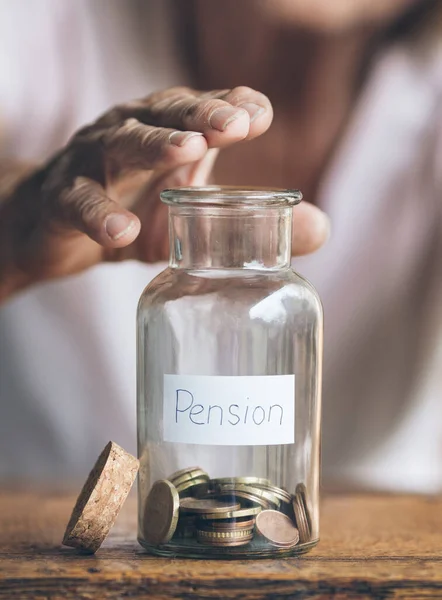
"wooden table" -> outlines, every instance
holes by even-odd
[[[371,598],[382,600],[400,599],[442,598],[442,498],[371,496],[330,496],[322,502],[322,540],[316,549],[304,557],[297,559],[242,561],[169,560],[150,557],[138,546],[135,538],[136,504],[134,496],[128,500],[111,535],[96,556],[78,556],[73,549],[60,547],[61,537],[75,498],[71,495],[58,493],[5,492],[0,495],[0,600],[26,599],[39,600],[94,600],[147,599],[160,600],[205,598],[253,600],[264,599],[324,599],[328,598],[361,600]]]

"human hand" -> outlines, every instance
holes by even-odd
[[[172,88],[111,109],[91,125],[81,129],[53,159],[30,177],[20,186],[5,208],[2,221],[8,223],[6,234],[15,271],[16,289],[33,282],[78,272],[99,262],[133,258],[150,262],[166,258],[168,253],[167,226],[167,208],[159,201],[159,192],[166,187],[206,185],[218,150],[242,140],[250,140],[264,133],[271,124],[273,114],[270,102],[264,95],[245,86],[229,90],[203,93],[184,88]],[[297,225],[293,246],[294,254],[303,254],[317,249],[327,238],[327,221],[321,210],[303,202],[297,209]]]

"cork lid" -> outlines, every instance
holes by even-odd
[[[134,482],[139,468],[139,461],[114,442],[109,442],[99,456],[80,493],[65,531],[62,543],[88,553],[95,553],[99,548],[108,534],[115,521],[120,510],[125,501]]]

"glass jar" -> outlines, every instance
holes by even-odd
[[[232,558],[277,557],[302,553],[313,547],[319,539],[318,505],[322,350],[323,320],[321,302],[313,286],[291,269],[292,208],[302,197],[299,191],[208,187],[170,189],[161,194],[162,201],[169,205],[170,266],[150,283],[141,296],[138,309],[138,362],[139,542],[152,553],[165,556]]]

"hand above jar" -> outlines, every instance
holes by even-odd
[[[238,87],[233,89],[204,93],[185,88],[173,88],[150,95],[143,99],[114,107],[92,124],[78,131],[63,149],[41,168],[31,171],[5,194],[0,205],[0,301],[35,282],[79,272],[101,261],[114,261],[134,259],[150,262],[166,259],[168,254],[167,209],[159,200],[159,192],[164,188],[208,184],[218,150],[235,143],[258,137],[269,128],[273,115],[272,107],[267,97],[247,87]],[[299,255],[314,251],[322,245],[328,236],[328,219],[321,210],[304,202],[296,208],[297,216],[293,242],[293,253]]]

